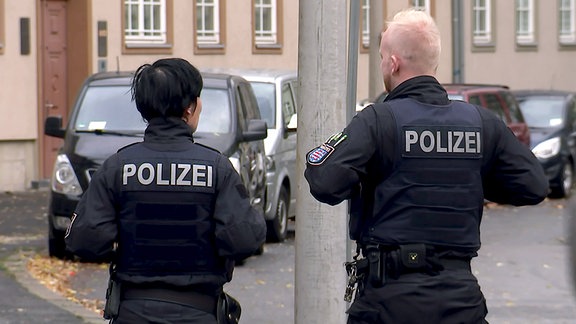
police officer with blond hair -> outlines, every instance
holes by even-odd
[[[486,323],[486,303],[476,278],[471,271],[470,262],[480,248],[480,225],[485,198],[497,203],[519,206],[539,204],[548,194],[548,181],[540,165],[527,146],[519,142],[509,128],[489,110],[463,102],[449,100],[446,92],[435,77],[441,48],[439,31],[433,19],[424,12],[408,9],[395,15],[381,35],[380,53],[383,78],[388,95],[384,103],[371,105],[359,112],[342,132],[334,135],[307,154],[305,176],[313,196],[321,202],[334,205],[350,198],[350,237],[358,243],[359,254],[346,266],[351,278],[347,299],[351,301],[352,291],[356,288],[355,299],[347,312],[349,324],[411,323],[416,324]]]
[[[218,302],[222,305],[223,285],[232,279],[234,261],[253,254],[265,241],[266,227],[263,215],[252,208],[247,191],[227,157],[213,149],[194,142],[193,133],[198,125],[202,108],[200,96],[203,84],[200,72],[187,61],[179,58],[168,58],[141,66],[135,73],[132,83],[132,92],[138,111],[148,123],[143,141],[124,147],[107,159],[94,175],[88,188],[77,206],[65,239],[68,249],[78,256],[89,260],[107,258],[113,255],[114,261],[111,271],[111,283],[108,290],[105,318],[111,318],[113,323],[217,323],[216,312]]]

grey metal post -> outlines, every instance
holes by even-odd
[[[346,260],[346,203],[333,207],[318,202],[310,195],[308,185],[303,176],[305,168],[305,156],[308,150],[321,143],[334,133],[342,130],[346,123],[347,107],[346,92],[346,1],[319,0],[313,1],[299,1],[299,38],[298,69],[300,90],[298,112],[297,161],[298,186],[295,234],[295,324],[322,323],[346,323],[346,303],[343,299],[346,283],[346,273],[342,263]]]
[[[463,28],[463,11],[462,7],[463,5],[461,0],[452,0],[452,39],[453,37],[452,52],[453,69],[452,82],[455,83],[464,83],[464,71]]]
[[[384,89],[382,74],[380,66],[380,62],[381,62],[379,50],[380,42],[380,34],[384,25],[383,8],[383,0],[370,0],[370,37],[369,60],[369,98],[373,99],[381,93]]]

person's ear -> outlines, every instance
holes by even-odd
[[[391,58],[392,68],[391,73],[393,74],[399,71],[400,65],[400,59],[399,57],[395,55],[391,55],[390,60]]]

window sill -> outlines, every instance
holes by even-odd
[[[125,43],[122,52],[124,54],[171,54],[173,45],[171,44],[164,44],[142,43]]]

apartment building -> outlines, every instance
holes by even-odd
[[[298,69],[299,0],[0,0],[0,111],[3,117],[0,121],[0,190],[15,191],[45,184],[51,173],[53,161],[62,140],[43,135],[43,121],[49,115],[62,115],[65,120],[85,76],[100,71],[132,70],[144,63],[150,63],[160,58],[172,56],[184,57],[199,67],[249,67]],[[412,6],[428,12],[436,19],[442,35],[443,49],[438,75],[441,82],[505,83],[513,88],[548,88],[574,90],[570,72],[576,69],[576,0],[523,0],[507,1],[485,0],[345,0],[360,5],[360,25],[357,86],[358,99],[367,98],[371,31],[369,27],[370,7],[382,7],[381,17],[384,22],[399,10]]]

